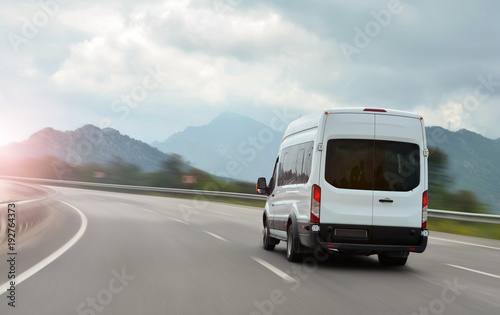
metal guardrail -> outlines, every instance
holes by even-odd
[[[267,197],[262,195],[227,192],[200,190],[169,188],[155,187],[139,186],[123,185],[99,183],[58,180],[18,177],[4,176],[0,176],[0,179],[15,180],[43,184],[56,185],[77,186],[112,189],[135,191],[145,191],[169,193],[190,194],[196,194],[208,196],[229,197],[244,199],[259,200],[266,200]],[[473,213],[428,209],[428,217],[471,222],[476,222],[492,224],[500,224],[500,215],[481,214]]]
[[[494,224],[500,224],[500,215],[479,214],[475,213],[461,212],[442,210],[432,210],[428,210],[429,217],[435,218],[439,218],[443,219],[464,221],[471,222],[476,222]]]
[[[266,200],[265,196],[254,194],[247,194],[241,193],[201,190],[157,187],[139,186],[128,185],[110,184],[102,183],[84,182],[61,180],[56,180],[36,178],[18,177],[4,176],[0,176],[0,179],[13,180],[35,183],[41,184],[71,186],[78,186],[113,189],[137,191],[145,191],[169,193],[188,194],[198,194],[207,196],[230,197],[245,199],[262,200]]]

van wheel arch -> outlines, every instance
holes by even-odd
[[[300,240],[299,239],[294,232],[293,225],[291,225],[287,227],[287,246],[286,251],[287,249],[286,256],[287,260],[291,262],[299,262],[302,260],[303,256],[296,248],[300,248],[300,243],[296,243]]]
[[[288,240],[288,235],[291,231],[293,238],[293,249],[296,253],[300,255],[300,254],[304,253],[304,248],[302,244],[301,243],[299,236],[298,226],[296,217],[294,213],[291,213],[288,218],[286,227],[287,233],[287,242]]]
[[[268,225],[267,216],[265,212],[264,211],[263,218],[263,248],[270,251],[274,250],[275,246],[279,244],[280,240],[273,237],[271,237],[269,223]]]

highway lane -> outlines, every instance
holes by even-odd
[[[84,234],[78,242],[58,258],[17,287],[17,303],[15,309],[7,306],[6,294],[0,295],[0,314],[368,314],[497,314],[499,309],[500,283],[500,242],[433,232],[427,252],[421,254],[411,254],[406,268],[381,267],[375,257],[354,257],[335,255],[320,261],[310,258],[299,264],[290,264],[285,257],[285,244],[278,245],[273,253],[261,249],[261,211],[255,208],[208,202],[57,187],[50,187],[60,193],[55,198],[77,207],[87,218],[88,224]],[[22,273],[68,241],[79,230],[81,221],[75,210],[65,204],[55,201],[49,205],[53,213],[50,223],[19,247],[18,273]],[[0,263],[0,284],[6,280],[7,267],[3,251]]]

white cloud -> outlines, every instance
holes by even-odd
[[[478,76],[492,73],[496,83],[500,77],[497,54],[499,29],[494,27],[496,9],[477,4],[456,4],[448,0],[438,4],[404,3],[404,11],[394,19],[351,64],[347,64],[339,49],[339,43],[353,41],[353,27],[362,27],[374,18],[370,12],[386,8],[387,1],[356,1],[352,4],[325,0],[271,2],[267,1],[212,0],[146,1],[118,0],[104,1],[91,0],[60,5],[60,10],[39,32],[15,53],[6,41],[0,43],[1,70],[0,89],[6,101],[0,104],[4,112],[21,113],[10,109],[42,104],[57,111],[43,117],[43,124],[58,127],[64,121],[66,128],[77,127],[84,123],[98,123],[104,116],[116,120],[121,116],[110,105],[124,94],[129,94],[140,84],[150,68],[157,68],[168,74],[127,119],[118,123],[129,130],[141,129],[145,136],[150,128],[136,128],[141,125],[168,126],[171,133],[193,124],[202,124],[226,110],[241,112],[264,121],[268,112],[276,107],[303,114],[321,108],[343,106],[377,106],[416,111],[423,114],[427,123],[454,129],[466,128],[499,137],[497,91],[474,112],[464,111],[463,98],[457,97],[457,91],[474,91]],[[5,37],[9,31],[21,33],[23,17],[29,19],[40,10],[39,2],[9,2],[0,14],[0,29]],[[33,115],[25,114],[17,119],[26,126],[32,126]],[[201,113],[194,118],[182,120],[183,111]],[[222,3],[230,7],[216,7]],[[82,115],[72,115],[79,110]]]
[[[229,15],[222,15],[205,7],[191,8],[176,2],[167,2],[160,5],[147,5],[136,9],[125,24],[126,13],[108,9],[101,12],[100,7],[95,6],[84,12],[64,14],[61,19],[81,30],[85,30],[92,38],[71,46],[70,55],[53,78],[59,85],[80,87],[94,92],[121,93],[130,89],[141,80],[147,66],[159,67],[170,74],[159,90],[215,105],[243,102],[264,102],[272,105],[303,106],[307,104],[330,104],[326,96],[299,86],[302,79],[299,72],[312,67],[321,70],[322,62],[329,62],[337,52],[331,43],[322,42],[319,38],[267,9],[261,11],[239,12]],[[283,82],[283,69],[288,70],[295,79]],[[90,17],[82,20],[81,15]]]
[[[91,36],[101,36],[104,34],[116,34],[125,28],[125,18],[120,10],[111,3],[99,3],[87,7],[62,10],[57,19],[68,28],[72,29]]]
[[[69,58],[65,60],[60,69],[53,75],[53,79],[62,86],[83,88],[96,92],[103,91],[114,92],[122,90],[128,87],[134,81],[126,70],[126,62],[124,53],[112,38],[99,36],[84,42],[72,45],[70,49],[71,54]]]
[[[426,125],[431,126],[439,126],[454,131],[465,129],[478,132],[476,125],[471,118],[471,113],[467,111],[461,103],[452,101],[445,101],[436,108],[431,107],[433,106],[417,106],[414,111],[424,117]]]

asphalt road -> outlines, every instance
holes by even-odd
[[[47,191],[38,186],[35,186],[27,184],[17,183],[12,181],[0,180],[0,203],[5,203],[14,201],[19,200],[24,200],[27,198],[34,198],[43,196],[47,194]]]
[[[289,263],[285,257],[285,243],[279,244],[273,252],[264,251],[261,246],[261,209],[208,202],[67,188],[51,187],[59,193],[49,205],[52,215],[48,221],[17,244],[16,273],[21,282],[15,288],[16,308],[9,306],[8,292],[0,291],[0,314],[282,314],[498,314],[500,310],[500,242],[433,232],[426,253],[411,254],[406,267],[386,267],[379,265],[375,256],[365,257],[332,255],[328,258],[309,258],[298,264]],[[7,249],[0,252],[0,286],[6,283],[9,269]]]

